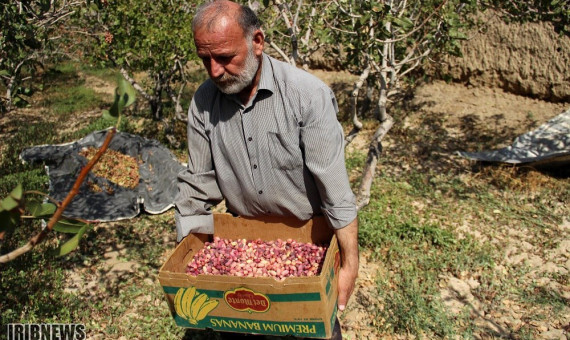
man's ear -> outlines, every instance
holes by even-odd
[[[253,51],[256,56],[261,56],[264,46],[264,40],[265,38],[263,32],[259,29],[253,33],[253,39],[252,44],[253,42]]]

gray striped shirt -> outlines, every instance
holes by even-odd
[[[281,216],[295,216],[304,221],[315,215],[324,215],[332,228],[342,228],[356,218],[355,198],[349,184],[344,157],[344,138],[342,129],[337,119],[338,108],[334,94],[324,83],[308,73],[263,54],[260,82],[256,94],[247,105],[243,105],[237,96],[222,94],[210,79],[202,84],[195,94],[189,109],[188,136],[189,163],[187,168],[178,175],[178,195],[176,199],[176,223],[179,241],[190,232],[213,233],[213,219],[209,209],[225,198],[228,210],[242,216],[276,215]]]

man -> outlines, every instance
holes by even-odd
[[[251,10],[233,2],[224,0],[207,3],[197,10],[192,26],[197,53],[210,77],[196,92],[189,109],[188,133],[189,167],[179,175],[179,193],[176,199],[176,222],[179,241],[190,232],[213,233],[213,219],[209,208],[225,198],[228,211],[241,216],[259,216],[264,215],[293,216],[306,221],[316,215],[324,215],[330,227],[334,229],[341,251],[341,268],[339,272],[339,285],[338,308],[343,311],[353,290],[358,271],[358,226],[355,199],[349,184],[344,159],[344,135],[336,117],[338,109],[334,94],[324,83],[308,73],[276,60],[263,53],[264,37],[259,20]]]

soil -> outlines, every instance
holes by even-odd
[[[415,90],[411,105],[418,110],[408,113],[403,123],[412,127],[422,122],[421,117],[427,115],[440,115],[448,118],[444,123],[445,128],[459,139],[468,137],[461,125],[465,118],[469,118],[482,124],[495,124],[497,131],[507,131],[513,137],[541,124],[570,107],[570,103],[554,103],[512,94],[498,88],[477,87],[463,84],[437,81],[421,85]],[[543,271],[556,271],[568,273],[570,269],[570,218],[552,234],[552,244],[559,244],[556,249],[540,249],[530,244],[514,225],[498,232],[478,225],[474,227],[460,227],[457,232],[471,235],[483,242],[498,237],[505,245],[502,259],[497,265],[497,270],[501,270],[510,265],[525,262],[533,266],[531,277],[546,286],[552,286],[566,298],[570,300],[570,289],[542,277]],[[440,294],[450,312],[460,314],[468,307],[481,329],[489,330],[508,338],[508,329],[516,329],[521,326],[521,307],[509,301],[492,313],[484,314],[488,302],[473,296],[473,291],[480,283],[466,274],[462,277],[445,276],[441,278]],[[376,278],[382,275],[383,265],[369,260],[369,254],[364,251],[361,255],[361,266],[355,289],[350,302],[340,317],[345,339],[377,339],[386,337],[377,331],[372,311],[383,306],[376,292]],[[113,283],[126,273],[134,273],[141,265],[131,261],[117,261],[118,250],[111,249],[103,256],[107,260],[101,264],[106,270],[106,280]],[[541,334],[540,339],[566,339],[568,333],[560,324],[553,325],[547,320],[532,325]],[[350,88],[353,77],[342,72],[326,71],[312,71],[331,86]],[[373,131],[364,131],[351,143],[350,148],[367,149],[367,139]],[[70,274],[70,287],[92,287],[95,282],[84,282],[76,275]],[[172,250],[173,236],[165,239],[164,259]],[[400,336],[393,339],[407,339],[411,337]],[[570,314],[564,318],[570,325]],[[474,334],[474,338],[485,338],[478,334]],[[510,137],[503,139],[507,145]]]
[[[416,109],[408,113],[402,124],[413,127],[422,122],[422,117],[428,115],[447,117],[443,123],[444,128],[458,139],[469,138],[462,124],[467,119],[483,124],[493,124],[500,133],[508,132],[497,147],[504,147],[515,137],[545,122],[556,115],[570,108],[570,103],[550,102],[509,93],[499,88],[482,87],[441,81],[435,81],[421,85],[415,89],[410,105]],[[540,249],[534,246],[514,227],[499,231],[480,228],[476,230],[464,226],[458,229],[459,233],[469,234],[483,241],[498,237],[505,244],[503,258],[497,265],[497,270],[516,263],[529,262],[533,269],[532,278],[539,279],[540,285],[551,286],[562,294],[566,299],[570,301],[570,288],[562,287],[555,282],[540,276],[545,271],[570,272],[570,219],[566,219],[552,235],[552,243],[559,246],[555,249]],[[508,338],[508,329],[516,329],[522,324],[520,306],[508,301],[495,312],[485,314],[486,301],[478,299],[472,292],[480,283],[466,275],[465,277],[442,277],[441,296],[451,312],[459,313],[467,307],[471,309],[478,325],[485,329],[490,329]],[[383,307],[376,293],[376,279],[384,269],[379,263],[368,261],[369,255],[365,251],[361,256],[361,268],[354,292],[346,310],[340,316],[345,339],[377,339],[384,335],[377,334],[371,310]],[[123,250],[109,249],[101,263],[106,282],[119,282],[122,275],[136,272],[141,265],[132,261],[116,260]],[[354,77],[345,73],[332,71],[311,71],[338,91],[350,90]],[[567,328],[550,324],[548,319],[532,325],[541,334],[540,339],[565,339],[569,336]],[[103,278],[96,278],[85,283],[79,275],[69,272],[69,291],[77,291],[77,287],[88,290]],[[351,143],[350,148],[367,149],[367,139],[372,131],[364,131]],[[38,113],[32,110],[17,110],[18,120],[38,119]],[[164,240],[165,248],[164,259],[172,249],[174,234]],[[107,92],[111,85],[104,85],[98,80],[94,86]],[[570,325],[570,314],[562,318]],[[10,115],[6,115],[1,122],[10,120]]]
[[[561,64],[553,67],[563,71],[547,76],[539,75],[539,70],[551,72],[553,66],[536,54],[534,60],[512,58],[515,48],[510,48],[508,54],[511,58],[505,56],[498,58],[501,53],[487,55],[483,58],[477,58],[478,53],[492,45],[499,46],[497,42],[482,38],[479,51],[466,49],[468,62],[452,64],[446,71],[455,79],[465,81],[461,83],[438,81],[423,84],[416,88],[410,103],[415,109],[407,114],[402,124],[413,127],[423,122],[422,117],[426,115],[436,115],[444,117],[443,126],[448,133],[459,139],[468,139],[470,131],[465,129],[465,120],[476,122],[470,126],[474,130],[479,125],[493,125],[502,138],[493,145],[497,148],[507,146],[513,138],[534,128],[570,108],[566,88],[570,85],[568,53],[559,53],[566,49],[567,39],[560,42],[555,39],[553,54]],[[471,235],[483,242],[497,237],[505,245],[502,258],[496,265],[498,272],[509,265],[526,262],[533,268],[528,279],[538,279],[541,286],[551,286],[570,302],[570,289],[540,276],[545,272],[557,272],[567,275],[570,271],[570,216],[552,232],[552,244],[557,245],[555,249],[540,249],[534,246],[513,226],[507,226],[501,231],[486,229],[483,225],[477,230],[462,225],[457,232]],[[487,302],[473,295],[473,290],[480,284],[474,279],[466,275],[462,277],[442,277],[440,288],[441,296],[450,311],[457,313],[469,307],[477,324],[507,338],[509,329],[517,329],[523,322],[521,308],[513,302],[505,301],[490,314],[483,313]],[[350,302],[340,318],[345,339],[377,339],[381,336],[375,328],[371,311],[382,307],[376,293],[376,279],[383,269],[380,264],[368,260],[369,254],[363,252],[361,256],[361,267],[354,292]],[[107,260],[100,265],[107,270],[105,280],[111,282],[118,281],[124,273],[134,273],[141,265],[135,262],[118,260],[125,249],[110,249],[102,256]],[[568,339],[569,335],[570,315],[565,315],[560,318],[566,321],[565,325],[552,325],[548,319],[532,325],[542,339]],[[347,93],[351,90],[354,77],[345,73],[330,71],[312,71],[339,93]],[[8,121],[40,120],[41,114],[32,110],[18,110],[16,118],[12,113],[0,118],[0,125],[6,127]],[[71,271],[69,278],[70,291],[75,291],[76,286],[88,291],[100,281],[85,282]],[[98,79],[87,79],[87,86],[91,83],[97,91],[112,94],[114,86],[105,83]],[[500,39],[518,39],[522,31],[507,33],[500,24],[496,30],[489,30]],[[369,133],[363,132],[351,143],[350,148],[366,149]],[[172,249],[175,236],[169,235],[164,238],[165,250],[164,259]],[[548,41],[552,42],[553,37],[540,35],[535,44],[546,42],[542,50],[551,51]],[[10,125],[10,129],[0,129],[0,139],[18,126]],[[340,105],[346,105],[346,96],[338,97]],[[550,98],[550,102],[534,98]],[[480,338],[480,334],[474,334],[474,338]],[[493,72],[486,72],[490,68],[494,68]]]
[[[443,128],[456,139],[470,139],[469,133],[462,126],[466,118],[482,124],[493,124],[498,132],[506,135],[502,143],[496,144],[496,149],[509,145],[513,138],[545,122],[570,108],[570,103],[553,103],[509,93],[499,88],[477,87],[456,83],[447,83],[440,80],[417,87],[411,103],[418,110],[407,114],[404,124],[412,128],[421,123],[424,116],[431,115],[447,117],[443,124]],[[459,228],[458,232],[468,234],[483,242],[498,238],[504,245],[503,257],[497,265],[497,271],[514,264],[530,263],[532,270],[528,280],[538,280],[541,285],[550,286],[562,295],[566,300],[570,300],[570,289],[546,278],[544,273],[554,271],[564,275],[570,273],[570,216],[552,235],[552,243],[559,246],[555,249],[541,249],[531,244],[516,226],[507,226],[499,232],[480,225]],[[489,302],[476,298],[472,293],[480,284],[468,275],[464,277],[443,277],[440,290],[442,299],[451,312],[458,314],[468,308],[474,317],[478,326],[506,338],[510,337],[509,330],[518,329],[525,322],[521,319],[523,306],[517,306],[512,300],[492,313],[485,314]],[[342,325],[346,339],[378,339],[384,336],[376,332],[371,311],[382,307],[376,293],[376,278],[382,275],[383,267],[377,263],[368,261],[368,254],[364,253],[361,257],[361,270],[351,302],[341,317]],[[570,315],[565,315],[565,325],[552,325],[548,319],[532,325],[540,335],[538,339],[567,339],[570,335],[566,325],[570,325]],[[361,134],[353,143],[352,148],[362,148],[367,145],[367,134]],[[484,339],[485,335],[475,333],[473,338]]]
[[[479,87],[457,83],[452,84],[440,81],[419,86],[414,93],[413,106],[421,108],[419,112],[413,113],[408,117],[410,125],[415,117],[423,113],[434,114],[440,114],[447,118],[443,125],[450,134],[458,136],[463,132],[460,127],[465,120],[470,117],[482,124],[494,125],[497,131],[509,130],[512,137],[525,133],[570,108],[569,103],[562,103],[550,102],[514,94],[499,88]],[[508,145],[497,145],[497,148],[506,146]],[[508,139],[504,142],[510,144]]]

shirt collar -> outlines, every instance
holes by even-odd
[[[275,86],[273,79],[273,75],[271,62],[269,56],[263,52],[262,57],[262,67],[260,79],[257,90],[258,93],[261,90],[267,90],[273,93]]]

